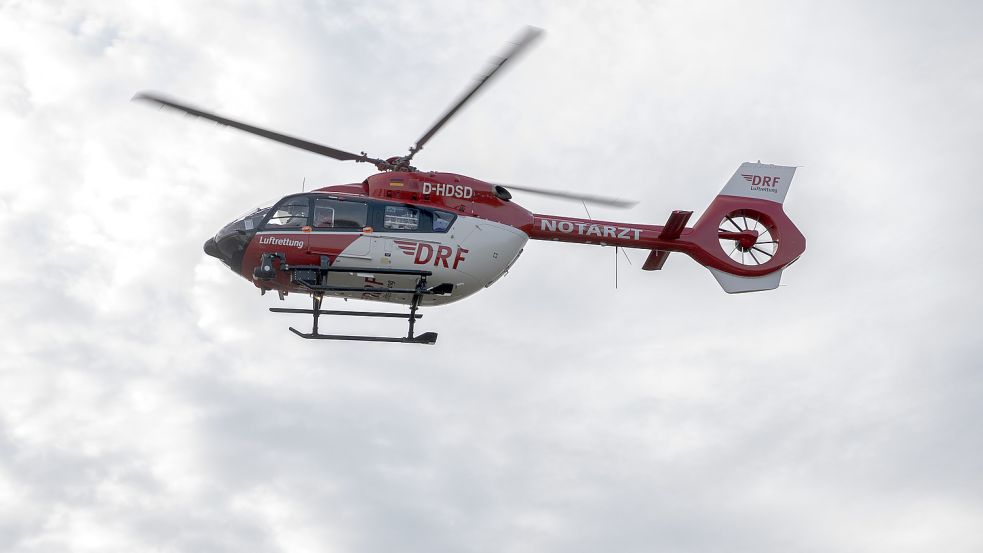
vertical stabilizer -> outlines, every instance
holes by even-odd
[[[765,200],[782,204],[784,201],[796,169],[796,167],[744,162],[726,184],[720,194],[724,195]]]

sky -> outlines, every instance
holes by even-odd
[[[7,552],[594,552],[980,551],[983,547],[983,398],[979,227],[983,102],[983,10],[974,2],[315,2],[0,1],[0,336],[0,550]],[[533,241],[506,277],[470,299],[426,311],[417,329],[440,332],[436,346],[301,341],[285,328],[308,322],[267,312],[269,306],[307,307],[304,297],[267,297],[200,249],[221,226],[253,207],[307,187],[362,181],[372,168],[334,161],[129,100],[137,91],[152,90],[249,122],[375,157],[401,155],[525,24],[545,28],[544,38],[426,145],[415,164],[487,180],[639,199],[632,210],[590,209],[594,218],[661,225],[674,208],[701,213],[743,160],[799,166],[784,208],[807,239],[807,249],[773,292],[727,296],[703,267],[676,253],[661,272],[640,271],[646,252],[629,251],[627,260],[609,248]],[[516,201],[535,212],[582,217],[583,205],[516,193]],[[399,333],[399,323],[327,321],[350,333]]]

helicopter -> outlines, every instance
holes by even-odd
[[[358,183],[333,185],[285,196],[273,204],[257,208],[230,222],[204,243],[203,251],[258,287],[262,294],[275,290],[282,301],[289,293],[310,294],[312,309],[270,308],[270,312],[312,315],[312,331],[288,330],[305,339],[435,344],[437,332],[414,333],[419,308],[451,304],[491,286],[512,268],[529,239],[649,250],[642,270],[661,270],[671,252],[684,253],[708,269],[726,293],[742,293],[778,288],[783,270],[805,251],[805,238],[785,214],[782,206],[797,167],[743,162],[695,224],[687,227],[692,211],[674,210],[662,226],[531,213],[513,200],[511,190],[615,207],[628,207],[635,203],[615,198],[487,182],[460,174],[420,170],[412,165],[413,158],[435,134],[507,64],[530,47],[543,32],[529,26],[473,85],[409,148],[409,154],[382,159],[349,152],[230,119],[154,92],[138,92],[134,98],[334,159],[372,164],[379,172]],[[328,334],[319,332],[320,316],[406,318],[409,328],[405,337]],[[409,313],[321,309],[324,297],[367,300],[409,306]]]

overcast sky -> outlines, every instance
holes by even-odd
[[[745,2],[697,6],[690,2],[209,2],[0,1],[0,550],[7,552],[677,552],[983,551],[983,370],[980,223],[983,206],[983,12],[975,2]],[[377,158],[401,154],[526,23],[546,29],[543,40],[427,145],[416,165],[496,181],[634,198],[642,203],[627,212],[593,208],[592,217],[661,225],[672,209],[703,210],[743,160],[799,166],[784,208],[808,239],[807,250],[774,292],[726,295],[704,268],[676,253],[659,273],[640,272],[644,251],[619,260],[617,290],[612,248],[532,242],[508,276],[471,299],[425,312],[418,329],[441,333],[436,346],[305,342],[286,331],[307,321],[266,312],[279,303],[201,252],[204,240],[249,207],[307,187],[362,181],[372,168],[334,161],[128,100],[139,90],[156,90],[231,116]],[[516,200],[533,211],[584,217],[582,205],[516,194]],[[329,320],[321,328],[398,334],[400,323]]]

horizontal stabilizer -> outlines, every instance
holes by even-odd
[[[659,239],[670,240],[675,240],[680,236],[693,212],[692,211],[674,210],[671,214],[665,225],[659,235]]]
[[[691,211],[675,210],[671,214],[658,236],[659,240],[675,240],[679,238],[693,212]],[[660,270],[662,269],[670,252],[665,250],[660,250],[654,249],[649,255],[641,268],[647,271]]]
[[[662,269],[668,257],[670,252],[663,250],[652,250],[642,266],[642,270],[650,271]]]

